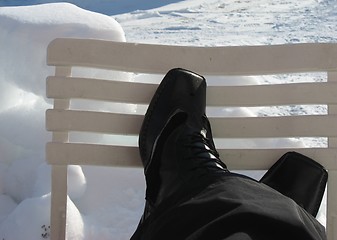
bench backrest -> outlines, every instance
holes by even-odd
[[[337,239],[337,150],[337,44],[307,44],[263,46],[211,47],[198,47],[172,46],[126,43],[84,39],[56,39],[49,44],[47,64],[56,67],[54,76],[49,76],[47,80],[47,98],[54,98],[54,109],[47,110],[46,117],[47,130],[53,132],[53,139],[46,146],[47,160],[52,166],[52,188],[51,235],[52,239],[63,239],[65,235],[67,180],[67,165],[96,165],[140,167],[141,163],[136,142],[137,137],[143,117],[144,111],[139,110],[148,104],[156,88],[158,83],[147,83],[128,79],[129,75],[121,72],[127,81],[119,79],[99,79],[90,75],[75,76],[72,72],[78,67],[85,67],[99,69],[108,69],[139,74],[158,74],[162,77],[171,68],[179,67],[189,69],[205,76],[244,76],[279,74],[320,72],[327,73],[326,81],[296,82],[280,84],[246,85],[234,86],[226,84],[226,77],[219,81],[215,81],[209,84],[207,92],[207,109],[219,110],[229,107],[266,107],[304,105],[319,105],[327,108],[326,114],[313,114],[281,116],[244,116],[210,115],[210,119],[221,157],[231,169],[246,170],[267,169],[285,152],[294,150],[309,156],[324,165],[329,171],[327,210],[327,229],[329,240]],[[328,144],[324,146],[306,148],[269,144],[271,138],[308,138],[324,137]],[[111,144],[101,143],[79,143],[68,139],[71,132],[91,132],[111,135]],[[78,99],[97,100],[119,105],[113,110],[71,109],[71,102]],[[221,144],[222,139],[266,139],[265,143],[253,146],[229,148],[227,144]],[[124,108],[133,110],[122,112],[124,103]]]

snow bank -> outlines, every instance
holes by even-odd
[[[2,239],[44,239],[49,238],[50,232],[49,216],[50,206],[50,194],[41,197],[26,199],[17,206],[2,223],[0,227],[0,232]],[[84,233],[84,225],[82,217],[78,210],[72,201],[68,197],[67,214],[68,212],[67,225],[67,239],[78,240],[83,239]],[[14,203],[7,203],[8,206]]]
[[[112,18],[108,16],[84,10],[70,4],[64,3],[56,3],[52,4],[47,4],[23,7],[10,7],[0,8],[0,46],[10,46],[0,50],[2,54],[0,61],[1,70],[0,75],[3,80],[15,85],[21,89],[35,94],[39,96],[43,96],[45,91],[43,82],[46,75],[50,73],[50,69],[45,67],[46,63],[46,47],[51,40],[58,37],[96,38],[120,41],[125,41],[124,33],[120,25]],[[12,90],[16,91],[13,85]]]
[[[120,25],[112,18],[108,16],[88,11],[68,3],[56,3],[22,7],[6,7],[0,8],[0,45],[1,49],[0,62],[0,197],[0,239],[34,239],[45,238],[49,237],[50,187],[50,167],[45,162],[44,152],[45,144],[50,138],[49,134],[45,131],[44,115],[46,109],[51,107],[49,101],[45,99],[45,82],[46,76],[52,74],[55,69],[46,66],[46,48],[50,41],[57,37],[96,38],[117,41],[125,41],[124,33]],[[67,230],[68,239],[84,239],[84,223],[80,212],[72,201],[81,198],[86,191],[87,180],[80,166],[70,166],[68,173],[69,191],[68,210],[69,222]],[[75,74],[81,74],[82,69],[77,69]],[[92,75],[103,74],[91,71]]]

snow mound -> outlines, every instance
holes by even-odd
[[[49,239],[50,233],[50,194],[41,197],[26,199],[19,204],[15,209],[6,219],[0,227],[0,233],[2,233],[2,239]],[[78,210],[71,200],[68,197],[67,214],[68,214],[67,221],[67,239],[77,240],[78,239],[83,239],[84,231],[84,226],[82,217]],[[8,203],[7,206],[11,204],[12,203]]]
[[[52,106],[45,96],[45,81],[47,76],[53,74],[55,68],[46,66],[46,50],[48,45],[53,39],[61,37],[86,38],[92,38],[116,41],[125,41],[125,35],[120,25],[111,17],[82,9],[69,3],[55,3],[21,7],[0,7],[0,44],[1,48],[0,63],[0,204],[0,239],[37,239],[49,237],[50,199],[50,167],[45,162],[45,143],[50,140],[50,134],[45,131],[45,111]],[[81,198],[87,189],[87,180],[80,166],[69,166],[68,177],[69,190],[68,209],[68,221],[67,233],[68,239],[83,239],[84,233],[84,225],[81,214],[72,201]],[[97,72],[89,70],[93,76],[111,75],[111,72]],[[85,70],[78,68],[74,72],[79,75]]]
[[[118,41],[125,41],[124,33],[120,25],[111,17],[101,14],[87,11],[68,3],[56,3],[22,7],[8,7],[0,8],[0,46],[16,46],[2,49],[2,53],[4,57],[0,58],[0,76],[2,81],[9,82],[24,90],[39,95],[44,95],[44,79],[51,70],[45,67],[46,63],[46,48],[49,42],[55,38],[60,37],[93,38],[97,38]],[[1,88],[0,97],[1,95],[5,88]]]
[[[80,166],[69,165],[68,168],[68,193],[69,197],[73,200],[82,197],[86,190],[87,185],[85,176]],[[32,188],[33,196],[38,197],[50,193],[51,189],[51,166],[46,163],[42,163],[36,170],[37,177],[33,189]]]

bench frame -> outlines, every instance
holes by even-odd
[[[129,43],[87,39],[55,39],[48,45],[47,64],[55,67],[55,75],[47,77],[47,97],[54,99],[54,108],[46,111],[46,129],[52,132],[52,140],[46,146],[46,155],[48,163],[52,165],[51,240],[66,238],[67,174],[67,165],[93,165],[135,167],[141,167],[137,146],[115,146],[96,144],[82,144],[69,142],[69,133],[74,131],[79,132],[95,132],[122,135],[137,135],[143,118],[142,115],[70,110],[71,99],[88,99],[143,104],[148,104],[156,88],[156,84],[147,84],[131,82],[122,82],[71,76],[73,67],[85,67],[142,73],[164,74],[171,68],[179,67],[188,69],[203,75],[238,76],[313,72],[327,72],[327,82],[320,82],[242,86],[209,86],[207,91],[207,106],[241,107],[295,105],[327,105],[327,115],[290,116],[272,117],[210,117],[215,138],[327,137],[328,146],[324,148],[219,149],[221,157],[231,169],[245,170],[268,169],[284,152],[294,150],[304,154],[318,161],[330,172],[327,190],[327,232],[329,240],[337,239],[337,100],[337,44],[326,44],[314,43],[287,45],[261,46],[205,47],[172,46]]]

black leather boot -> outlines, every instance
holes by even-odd
[[[167,200],[172,204],[194,189],[189,189],[191,180],[196,180],[209,172],[216,174],[227,172],[226,165],[221,162],[215,149],[209,122],[205,114],[206,102],[206,83],[204,78],[196,74],[186,70],[180,69],[173,69],[167,73],[157,90],[152,100],[146,113],[139,137],[139,148],[141,157],[143,162],[146,182],[147,187],[146,192],[146,205],[142,220],[143,221],[161,204]]]
[[[206,99],[206,82],[203,77],[187,70],[176,68],[178,69],[173,69],[168,72],[158,87],[152,99],[146,112],[139,136],[139,149],[141,158],[146,172],[151,163],[151,158],[152,152],[155,147],[155,143],[160,133],[169,121],[178,111],[185,112],[192,112],[199,116],[205,115]]]
[[[312,159],[296,152],[288,152],[281,157],[267,172],[261,179],[260,182],[270,186],[284,195],[294,200],[297,204],[301,206],[308,212],[315,217],[316,217],[321,203],[328,177],[328,173],[324,168],[324,167]]]
[[[185,117],[185,121],[175,128],[168,127],[164,129],[163,134],[159,136],[158,145],[155,150],[154,155],[155,160],[159,162],[158,174],[160,185],[153,204],[155,208],[167,201],[166,207],[185,200],[207,185],[215,180],[224,173],[228,172],[226,165],[220,160],[219,155],[215,148],[212,138],[206,136],[211,136],[211,130],[206,116],[202,116],[200,120],[196,118],[193,114],[180,113],[181,116],[175,115],[180,118]]]

